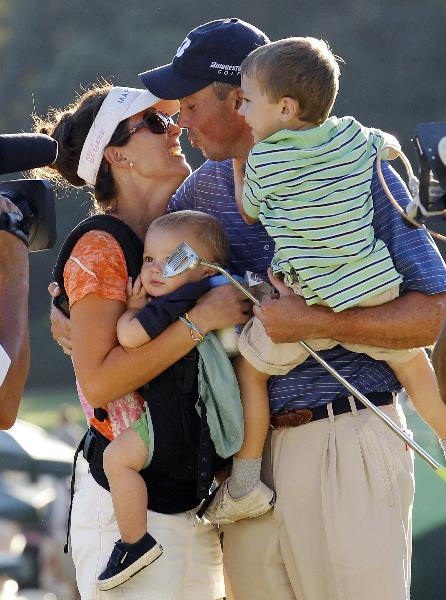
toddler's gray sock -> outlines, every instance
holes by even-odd
[[[262,458],[244,459],[234,458],[231,475],[228,482],[228,490],[231,497],[235,499],[238,499],[246,495],[256,486],[260,479],[261,462]]]

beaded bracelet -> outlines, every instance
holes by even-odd
[[[179,316],[179,318],[185,325],[189,327],[191,337],[194,342],[200,342],[204,340],[205,336],[199,329],[190,319],[187,312]]]

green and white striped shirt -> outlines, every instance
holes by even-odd
[[[352,117],[330,117],[322,126],[306,130],[281,130],[254,146],[247,160],[243,197],[244,210],[251,218],[259,219],[275,242],[275,252],[272,263],[274,273],[283,273],[286,283],[299,283],[307,305],[324,302],[335,311],[341,311],[402,282],[402,278],[396,270],[386,245],[374,235],[371,184],[374,162],[379,151],[386,145],[400,147],[395,137],[378,130],[364,127]]]

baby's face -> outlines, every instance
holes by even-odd
[[[147,293],[154,298],[171,293],[187,283],[194,282],[206,277],[211,271],[207,268],[200,265],[195,269],[170,278],[163,277],[163,269],[168,258],[182,242],[187,242],[203,259],[210,260],[208,251],[195,239],[195,235],[184,227],[172,228],[155,227],[146,234],[141,275],[142,284]]]

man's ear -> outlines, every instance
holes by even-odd
[[[234,104],[235,110],[237,110],[238,111],[242,104],[243,100],[243,96],[242,89],[239,87],[234,90],[233,89],[234,97]]]
[[[129,161],[127,157],[122,153],[122,148],[115,146],[108,146],[104,151],[104,156],[107,161],[111,166],[120,167],[129,166]]]
[[[300,110],[300,106],[298,101],[293,98],[289,97],[283,97],[280,102],[281,106],[280,113],[279,117],[281,121],[285,123],[299,116]]]

